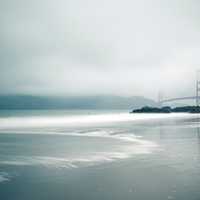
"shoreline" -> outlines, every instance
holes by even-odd
[[[146,107],[141,107],[143,108],[133,110],[130,112],[131,114],[136,113],[195,113],[193,114],[198,113],[200,113],[200,107],[198,106],[189,106],[179,107],[171,108],[170,106],[160,107],[162,108],[158,107],[154,107],[144,106]]]

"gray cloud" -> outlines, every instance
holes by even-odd
[[[108,94],[127,95],[142,95],[156,98],[158,90],[162,89],[168,96],[189,95],[194,93],[195,72],[200,66],[199,56],[200,40],[199,36],[200,26],[200,3],[196,0],[171,0],[167,1],[157,0],[143,0],[139,1],[127,0],[122,1],[110,0],[64,0],[57,1],[53,0],[34,1],[30,0],[10,0],[4,1],[0,0],[0,72],[0,93],[9,93],[45,94],[60,95]]]

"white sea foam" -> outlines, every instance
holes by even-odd
[[[105,152],[91,153],[85,156],[83,156],[72,158],[55,157],[41,156],[30,156],[32,157],[24,156],[18,156],[5,160],[1,160],[0,163],[2,165],[26,166],[42,166],[46,167],[67,168],[74,168],[92,166],[115,161],[124,159],[129,158],[134,154],[146,154],[151,153],[152,149],[149,148],[137,147],[132,148],[128,147],[129,148],[124,148],[120,149],[117,151],[109,152]],[[7,178],[2,176],[2,180],[6,180]]]
[[[3,182],[11,180],[10,179],[8,173],[4,172],[0,172],[0,183]]]
[[[91,149],[89,153],[82,155],[83,154],[74,155],[74,157],[63,157],[41,156],[17,156],[6,159],[1,159],[0,164],[9,165],[40,165],[48,167],[60,167],[73,168],[81,166],[87,166],[94,165],[106,162],[109,162],[121,159],[129,158],[134,155],[139,154],[148,154],[152,152],[159,147],[154,143],[150,141],[144,140],[139,136],[136,136],[132,133],[127,132],[123,130],[111,129],[98,129],[94,130],[90,129],[88,131],[84,129],[79,131],[77,129],[73,129],[73,131],[64,131],[63,127],[67,127],[73,125],[79,125],[81,124],[86,125],[94,123],[95,125],[99,123],[122,122],[138,120],[144,120],[166,118],[170,118],[179,116],[180,115],[159,114],[153,115],[149,114],[143,115],[135,115],[120,113],[122,114],[107,114],[93,115],[75,116],[49,117],[45,116],[41,117],[20,117],[0,118],[0,130],[3,132],[7,132],[11,131],[11,133],[20,133],[53,134],[58,134],[81,137],[92,137],[109,138],[115,140],[120,140],[120,144],[114,147],[116,148],[111,148],[107,151],[96,151],[95,149]],[[55,128],[59,127],[57,131],[51,131]],[[23,128],[25,130],[23,133]],[[36,130],[33,128],[38,128]]]
[[[18,166],[35,165],[39,165],[47,167],[66,168],[75,168],[83,166],[91,166],[108,162],[111,162],[132,157],[134,155],[143,154],[147,154],[152,153],[159,146],[150,141],[144,140],[135,136],[130,134],[118,135],[110,135],[110,133],[105,131],[97,131],[93,132],[91,131],[88,133],[83,134],[79,133],[73,134],[74,135],[82,137],[96,137],[111,138],[115,140],[120,140],[121,142],[116,144],[115,148],[110,148],[109,150],[103,151],[95,149],[91,149],[89,152],[77,154],[72,157],[70,155],[65,157],[40,156],[23,156],[7,157],[7,159],[2,159],[0,162],[1,165],[14,165]]]
[[[40,116],[14,117],[1,117],[0,120],[0,130],[10,130],[20,128],[30,128],[51,127],[65,127],[77,125],[99,124],[104,123],[124,122],[133,121],[149,120],[156,119],[163,119],[182,118],[187,117],[190,115],[186,113],[168,114],[135,114],[123,113],[119,113],[117,114],[107,114],[89,115],[63,116],[59,116],[55,117],[51,116],[44,116],[38,117]],[[195,117],[195,115],[192,116]]]

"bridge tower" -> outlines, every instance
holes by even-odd
[[[196,76],[196,106],[199,107],[200,103],[200,98],[199,100],[200,96],[200,70],[198,70]]]

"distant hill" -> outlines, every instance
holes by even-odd
[[[109,96],[95,96],[65,97],[52,97],[44,96],[18,95],[3,95],[5,96],[0,96],[0,109],[125,109],[129,110],[139,108],[143,106],[157,106],[157,103],[153,100],[142,97],[137,96],[131,97]]]

